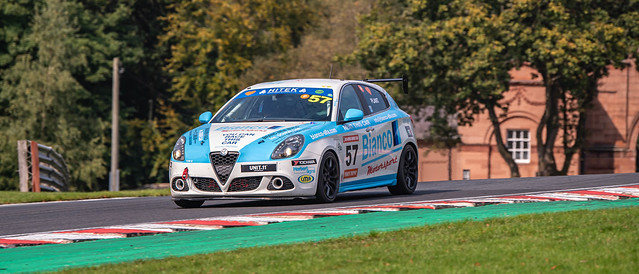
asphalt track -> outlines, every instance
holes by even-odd
[[[76,229],[105,226],[123,225],[135,223],[169,221],[262,213],[354,206],[375,204],[441,200],[500,195],[506,195],[621,185],[639,183],[639,173],[623,174],[587,175],[574,176],[455,181],[427,182],[420,183],[414,195],[391,196],[385,188],[380,188],[339,194],[337,202],[329,204],[318,204],[312,201],[301,200],[285,201],[267,201],[221,200],[207,201],[202,208],[192,209],[182,209],[175,206],[169,197],[126,198],[65,202],[54,202],[0,206],[0,236],[37,232]]]
[[[107,239],[69,244],[55,244],[0,250],[0,273],[53,271],[68,268],[83,267],[104,264],[128,262],[143,259],[160,259],[169,257],[184,256],[249,247],[316,241],[339,237],[362,235],[376,231],[387,231],[410,227],[468,220],[479,221],[490,218],[516,216],[524,214],[632,207],[639,206],[639,198],[609,201],[568,201],[502,204],[465,208],[451,208],[439,210],[422,209],[418,210],[345,215],[299,221],[281,222],[268,225],[201,231],[190,231],[131,238]]]

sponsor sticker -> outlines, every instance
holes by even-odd
[[[383,116],[378,116],[373,119],[376,123],[380,123],[398,117],[398,115],[394,113],[389,113],[391,114],[381,115]]]
[[[394,157],[379,164],[370,166],[367,167],[367,175],[370,175],[375,173],[381,170],[385,170],[386,169],[392,165],[398,163],[397,156]]]
[[[368,120],[359,120],[361,121],[350,122],[343,125],[344,129],[349,130],[358,129],[367,126],[371,125],[371,122]]]
[[[216,128],[216,131],[229,132],[266,132],[269,128],[269,126],[224,126]]]
[[[370,132],[366,135],[362,135],[362,142],[363,150],[362,161],[371,158],[377,155],[385,153],[394,146],[394,136],[391,131],[392,130],[388,130],[373,136]]]
[[[329,129],[326,129],[322,131],[312,134],[310,134],[311,139],[315,140],[316,139],[331,135],[337,133],[337,129],[333,128]]]
[[[298,180],[299,182],[304,184],[309,183],[311,183],[314,179],[314,177],[310,175],[303,175],[298,178]]]
[[[314,174],[316,170],[315,167],[309,166],[297,166],[293,167],[293,173],[296,174]]]
[[[293,166],[310,165],[317,164],[316,159],[308,159],[306,160],[293,160],[291,161]]]
[[[410,126],[405,126],[405,127],[408,137],[413,137],[413,133]]]
[[[244,172],[259,172],[272,171],[276,171],[276,164],[255,164],[251,165],[241,165],[241,171]]]
[[[359,135],[349,135],[347,136],[343,136],[343,143],[356,142],[360,141],[359,140]]]
[[[221,143],[224,145],[233,145],[237,144],[240,140],[247,136],[253,136],[256,134],[254,133],[239,133],[235,132],[233,133],[223,133],[224,141]]]
[[[349,169],[344,171],[344,179],[357,177],[358,171],[358,169]]]

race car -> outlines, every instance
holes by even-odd
[[[409,115],[400,109],[397,104],[384,89],[373,83],[389,81],[402,81],[407,89],[406,78],[365,80],[307,79],[289,80],[256,84],[241,91],[231,99],[214,115],[210,112],[204,112],[198,117],[202,125],[183,134],[177,141],[172,152],[169,170],[170,187],[173,201],[180,207],[189,208],[201,206],[207,199],[280,199],[311,198],[323,202],[333,202],[339,193],[349,191],[378,187],[387,187],[391,194],[409,194],[415,192],[418,176],[418,150],[413,123]]]

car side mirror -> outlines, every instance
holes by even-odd
[[[210,111],[209,111],[202,113],[199,117],[199,122],[203,124],[207,123],[212,119],[213,115]]]
[[[358,121],[363,119],[364,115],[363,111],[362,111],[358,109],[348,109],[345,115],[344,120],[345,122]]]

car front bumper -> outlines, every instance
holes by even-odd
[[[189,163],[172,161],[169,170],[171,194],[174,200],[182,199],[191,200],[250,198],[273,199],[309,198],[314,196],[316,189],[318,164],[295,165],[291,159],[261,162],[237,162],[232,165],[232,169],[228,175],[216,172],[213,163]],[[319,162],[313,158],[315,163]]]

